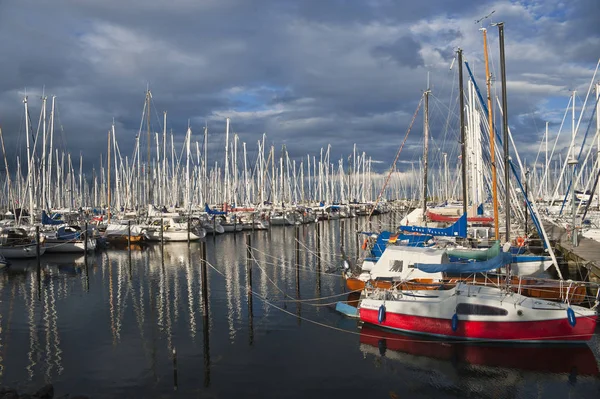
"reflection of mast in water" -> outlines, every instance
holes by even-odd
[[[238,324],[242,322],[242,290],[240,282],[240,274],[244,267],[243,258],[245,254],[245,247],[242,243],[242,245],[235,245],[236,251],[231,251],[234,255],[235,261],[231,263],[233,270],[233,287],[235,306],[237,317]],[[244,249],[243,251],[239,251],[240,247]],[[240,259],[240,255],[243,257]]]
[[[117,257],[117,300],[116,311],[115,324],[117,341],[120,341],[120,333],[126,307],[125,303],[127,296],[127,292],[123,293],[124,290],[123,283],[126,278],[127,273],[125,269],[127,266],[124,261],[124,257]]]
[[[201,265],[200,263],[201,270],[201,285],[202,299],[201,304],[203,312],[203,344],[204,366],[204,384],[206,388],[210,385],[210,358],[209,335],[210,331],[209,300],[209,285],[207,269],[207,261],[206,257],[207,253],[206,248],[206,242],[201,242]]]
[[[44,316],[46,332],[46,376],[48,380],[52,380],[52,373],[55,366],[58,376],[63,372],[60,344],[60,339],[58,334],[57,321],[58,316],[56,310],[55,279],[51,270],[49,273],[48,284],[44,292]]]
[[[233,283],[231,273],[232,273],[231,269],[235,267],[235,257],[231,260],[231,254],[235,254],[235,251],[223,251],[223,264],[225,275],[226,282],[225,286],[226,290],[227,306],[227,317],[229,332],[229,337],[232,343],[234,342],[235,338],[236,331],[234,323],[233,294]]]
[[[253,255],[256,260],[259,270],[259,289],[261,297],[266,298],[268,297],[268,281],[266,271],[266,259],[265,252],[266,254],[265,240],[258,240],[259,248],[259,253],[253,250]],[[261,301],[263,309],[263,313],[266,318],[269,315],[271,307],[267,303],[266,301]],[[271,262],[272,257],[269,261]]]
[[[30,281],[30,290],[29,295],[25,295],[26,305],[28,313],[29,337],[29,347],[28,358],[29,362],[27,368],[29,380],[32,380],[34,375],[34,369],[39,359],[39,352],[38,350],[39,346],[37,334],[37,328],[35,320],[35,299],[34,299],[38,292],[38,286],[37,279],[32,272],[30,275],[29,273]]]
[[[186,279],[188,303],[189,317],[189,323],[190,335],[193,341],[195,338],[196,332],[195,307],[195,301],[194,292],[196,291],[194,285],[194,276],[192,267],[191,254],[191,250],[188,246],[188,255],[186,267]]]
[[[4,313],[0,308],[0,383],[2,380],[4,368],[3,363],[3,356],[5,349],[5,345],[3,342],[3,337],[4,333],[3,322],[4,322],[3,317],[3,313]],[[4,286],[4,282],[3,278],[0,278],[0,299],[2,296],[2,294]],[[3,304],[3,301],[0,301],[0,304]],[[10,319],[10,314],[9,316],[9,321]]]
[[[115,309],[113,283],[113,274],[112,267],[109,256],[107,251],[106,256],[106,262],[104,268],[108,268],[108,276],[109,298],[110,320],[111,324],[111,328],[113,339],[113,345],[116,345],[118,338],[115,318],[116,320]]]

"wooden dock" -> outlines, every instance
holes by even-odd
[[[591,281],[600,282],[600,242],[579,236],[578,247],[572,246],[572,239],[565,229],[550,223],[543,223],[550,240],[554,243],[555,247],[569,263],[569,274],[571,278],[585,280],[587,278]],[[587,270],[587,276],[581,275],[582,268]]]

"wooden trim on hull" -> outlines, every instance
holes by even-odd
[[[518,292],[521,285],[520,293],[525,296],[548,300],[562,300],[568,293],[572,304],[580,304],[584,302],[586,295],[586,287],[583,285],[575,285],[569,288],[569,284],[556,281],[544,281],[532,279],[513,277],[511,283],[513,287],[513,291]],[[474,278],[470,277],[452,277],[441,282],[437,282],[432,279],[418,279],[400,283],[395,283],[388,280],[370,280],[371,287],[383,289],[390,289],[394,283],[400,290],[433,290],[441,288],[446,289],[452,288],[458,282],[465,281],[472,283],[483,285],[489,285],[495,283],[496,279],[481,277]],[[349,290],[354,291],[365,289],[366,282],[354,277],[350,277],[346,279],[346,285]]]

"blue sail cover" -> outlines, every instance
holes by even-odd
[[[228,213],[224,211],[219,211],[210,209],[207,203],[205,203],[205,212],[210,215],[225,215]]]
[[[42,210],[42,214],[41,219],[43,225],[57,225],[64,224],[64,221],[58,220],[57,220],[50,218],[44,210]]]
[[[467,215],[463,214],[453,225],[446,228],[433,228],[418,226],[399,226],[399,230],[403,231],[424,234],[435,236],[446,236],[466,238],[467,236]]]
[[[511,263],[512,261],[512,254],[505,252],[501,252],[495,257],[486,261],[472,262],[455,262],[431,264],[414,263],[415,268],[427,273],[436,273],[440,272],[453,273],[470,273],[485,272],[497,269]]]

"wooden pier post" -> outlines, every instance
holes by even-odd
[[[187,221],[187,243],[189,247],[190,241],[190,217],[188,214]]]
[[[345,222],[344,220],[340,220],[340,237],[341,247],[344,248],[345,244]]]
[[[36,226],[36,252],[37,268],[36,266],[37,274],[38,296],[38,300],[42,299],[41,298],[41,273],[40,252],[40,233],[39,226]]]
[[[295,226],[295,252],[296,268],[299,268],[300,264],[300,241],[299,243],[300,233],[299,235],[300,230],[299,226]]]
[[[207,274],[206,247],[206,242],[201,241],[201,282],[203,317],[203,342],[204,364],[204,386],[207,387],[210,385],[210,358],[209,331],[210,333],[209,324],[208,288]]]
[[[128,220],[128,230],[127,243],[128,251],[130,254],[131,250],[131,220]]]
[[[246,235],[247,260],[246,269],[246,281],[248,309],[249,336],[249,345],[253,345],[253,300],[252,277],[252,253],[251,240],[251,236],[248,232]]]
[[[84,261],[87,266],[87,261],[88,243],[88,224],[86,221],[84,227],[85,228],[84,235],[83,234],[84,240],[84,254],[85,252]]]
[[[172,353],[173,366],[174,390],[176,391],[178,388],[178,376],[177,357],[176,348],[173,348]]]
[[[38,270],[40,267],[40,227],[38,226],[37,225],[35,229],[36,233],[36,254],[37,264]]]
[[[164,243],[164,220],[161,216],[160,236],[161,250],[162,250]]]

